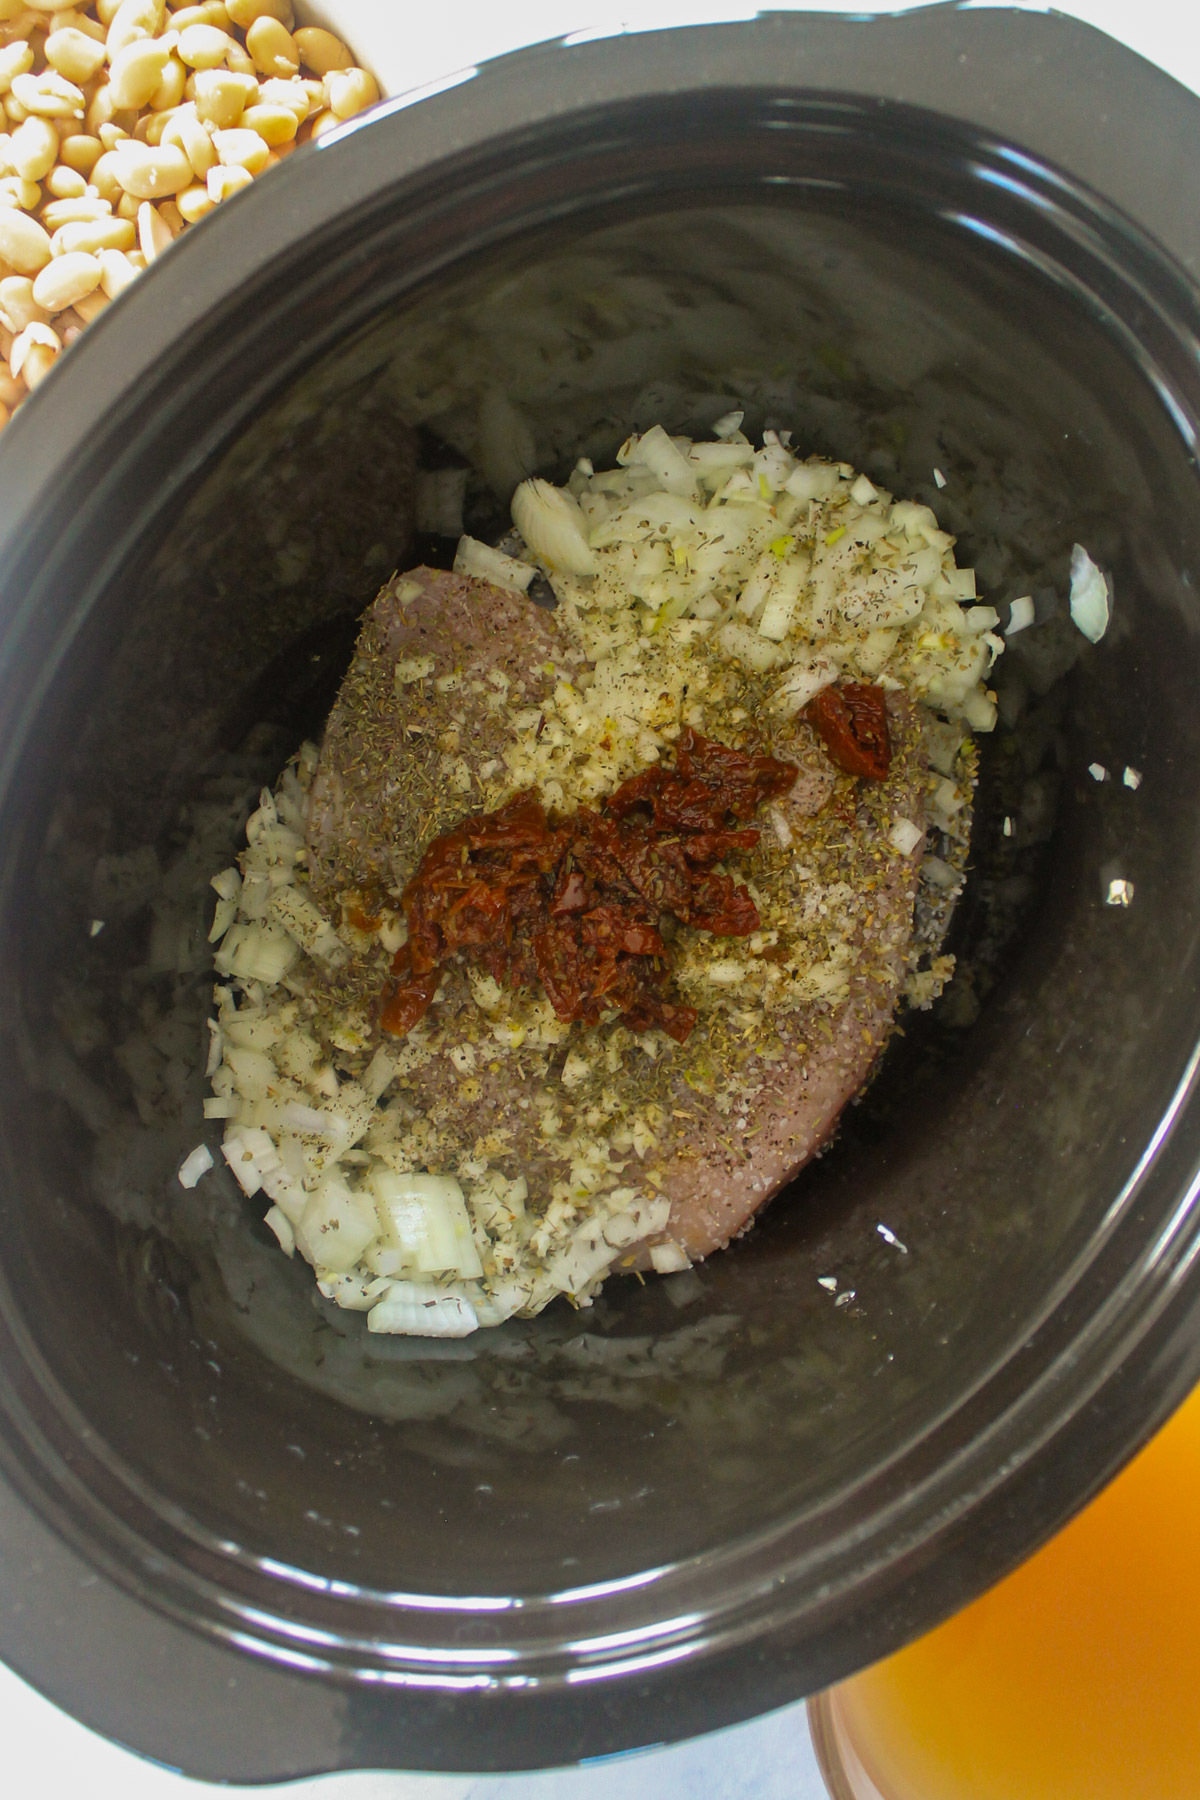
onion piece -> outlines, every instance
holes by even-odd
[[[380,1222],[382,1247],[396,1256],[392,1274],[405,1267],[423,1274],[453,1272],[468,1278],[478,1278],[483,1272],[474,1241],[462,1189],[454,1177],[416,1173],[403,1175],[378,1166],[370,1171],[367,1184],[375,1198]]]
[[[1098,643],[1105,633],[1109,624],[1111,595],[1107,580],[1084,548],[1076,542],[1072,549],[1071,561],[1070,614],[1076,626],[1091,643]]]
[[[1032,596],[1025,595],[1015,598],[1010,604],[1009,622],[1005,628],[1005,635],[1009,637],[1033,625],[1035,621],[1035,611]]]
[[[529,547],[551,570],[561,570],[580,576],[591,576],[597,573],[598,565],[587,539],[586,523],[581,509],[572,496],[539,477],[521,482],[514,493],[511,505],[512,520]]]
[[[648,468],[664,491],[691,499],[697,495],[697,475],[687,458],[661,425],[656,425],[639,436],[631,437],[618,455],[617,461],[624,465],[636,464]]]
[[[185,1159],[178,1170],[178,1180],[185,1189],[194,1189],[202,1176],[214,1167],[214,1159],[207,1145],[199,1144]]]
[[[377,1222],[369,1197],[355,1194],[337,1172],[328,1172],[323,1178],[306,1206],[295,1236],[297,1248],[314,1267],[336,1273],[347,1273],[358,1263],[378,1235]]]
[[[896,818],[889,831],[889,841],[901,856],[909,857],[923,840],[925,835],[923,829],[913,821],[905,818]]]
[[[526,592],[536,570],[530,565],[519,561],[465,534],[459,541],[454,562],[454,572],[487,581],[492,585],[516,592]]]
[[[394,1281],[368,1314],[367,1325],[370,1332],[442,1338],[462,1338],[478,1329],[479,1321],[473,1305],[465,1297],[442,1290],[430,1283]]]
[[[838,680],[838,668],[828,657],[819,654],[808,658],[797,658],[771,697],[771,708],[786,717],[796,717],[819,692]]]
[[[692,1268],[691,1261],[682,1247],[672,1242],[651,1246],[650,1251],[651,1264],[656,1272],[662,1274],[676,1273]]]
[[[285,1254],[291,1257],[295,1251],[295,1234],[291,1223],[278,1207],[273,1205],[264,1216],[264,1223],[271,1229]]]

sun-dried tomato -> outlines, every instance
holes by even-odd
[[[876,781],[885,780],[890,766],[891,749],[884,689],[876,685],[848,682],[823,689],[807,706],[805,714],[820,736],[833,763],[846,774]]]
[[[409,939],[393,963],[397,982],[379,1016],[382,1029],[403,1037],[431,1004],[445,962],[462,956],[516,987],[540,983],[560,1020],[593,1023],[612,1009],[634,1030],[658,1026],[682,1043],[695,1025],[696,1011],[664,995],[670,953],[662,929],[665,918],[725,936],[745,936],[759,927],[759,915],[747,888],[713,866],[732,851],[753,849],[760,833],[744,824],[764,801],[789,792],[798,772],[792,764],[727,748],[687,729],[679,735],[674,767],[657,766],[626,781],[598,809],[582,808],[570,818],[551,820],[536,799],[524,793],[493,813],[471,816],[430,844],[403,896]]]
[[[419,1021],[431,1003],[441,978],[441,970],[436,968],[421,975],[413,975],[411,967],[411,960],[407,946],[401,949],[393,960],[393,972],[401,978],[384,1003],[380,1016],[380,1028],[395,1036],[404,1037]]]

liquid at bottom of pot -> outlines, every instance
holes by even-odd
[[[833,1800],[1194,1800],[1200,1789],[1200,1547],[1195,1514],[1200,1491],[1200,1392],[1198,1388],[1165,1428],[1108,1489],[1057,1537],[997,1587],[933,1632],[810,1703],[815,1744]]]

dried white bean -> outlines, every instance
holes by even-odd
[[[78,198],[86,193],[87,183],[82,173],[60,162],[50,172],[46,180],[46,186],[52,195],[59,199]]]
[[[197,70],[211,70],[222,66],[235,46],[234,40],[225,32],[212,25],[197,24],[189,26],[178,35],[178,54],[183,63]]]
[[[96,195],[85,194],[80,197],[51,201],[42,210],[42,221],[51,232],[71,223],[96,221],[108,218],[111,214],[111,203]]]
[[[57,130],[52,122],[46,118],[31,116],[13,132],[8,149],[8,159],[17,174],[27,181],[39,181],[48,174],[58,157],[59,142]]]
[[[294,78],[289,80],[269,79],[260,83],[257,105],[285,105],[295,113],[298,123],[303,123],[313,108],[304,82]]]
[[[9,370],[14,379],[24,376],[28,380],[25,362],[35,348],[47,349],[54,353],[61,349],[61,340],[50,325],[34,321],[24,328],[13,340],[9,353]]]
[[[61,312],[89,294],[101,283],[101,266],[96,256],[82,251],[69,251],[51,261],[38,275],[33,283],[33,299],[50,314]]]
[[[136,235],[133,223],[118,217],[108,217],[101,219],[68,223],[58,228],[52,238],[52,254],[57,257],[69,252],[82,251],[94,254],[109,250],[120,252],[133,247]]]
[[[97,42],[104,44],[107,36],[107,27],[97,18],[91,16],[86,12],[81,12],[77,9],[55,9],[51,22],[51,30],[75,29]]]
[[[99,138],[84,134],[72,134],[61,139],[59,153],[64,164],[88,177],[105,148]]]
[[[23,361],[22,375],[28,389],[31,393],[41,382],[49,372],[59,352],[48,347],[39,344],[30,347]]]
[[[15,334],[34,321],[47,323],[47,313],[33,298],[33,282],[29,277],[13,275],[0,280],[0,317],[9,329]]]
[[[229,32],[231,21],[224,0],[202,0],[199,4],[184,6],[172,12],[170,22],[173,29],[181,31],[189,25],[199,23],[214,25]]]
[[[82,119],[85,111],[85,97],[82,89],[50,68],[38,74],[29,73],[16,76],[12,84],[12,95],[30,114],[47,118]]]
[[[250,184],[253,178],[245,168],[239,165],[226,166],[218,165],[209,171],[206,180],[207,192],[215,204],[224,201],[244,187]]]
[[[27,40],[18,39],[0,49],[0,95],[9,94],[14,78],[28,72],[33,68],[34,58],[33,48]]]
[[[166,221],[150,203],[144,202],[138,207],[137,222],[138,243],[148,266],[171,243],[173,234]]]
[[[0,205],[25,211],[32,211],[38,204],[41,198],[41,191],[37,183],[17,175],[0,178]]]
[[[244,30],[249,28],[258,18],[268,16],[276,18],[290,30],[294,19],[291,0],[226,0],[227,11],[232,22]]]
[[[158,146],[173,115],[174,109],[157,113],[149,110],[144,111],[137,120],[132,135],[140,142],[147,143],[154,147]]]
[[[105,60],[105,45],[74,26],[52,31],[45,43],[46,60],[59,74],[72,83],[85,84],[97,74]]]
[[[0,0],[0,78],[0,427],[91,320],[183,231],[297,147],[299,127],[317,137],[376,102],[379,90],[338,36],[319,27],[295,27],[292,0],[196,0],[168,13],[166,0]]]
[[[177,205],[184,221],[189,225],[197,222],[214,208],[214,202],[209,193],[206,185],[198,182],[181,192],[177,197]]]
[[[332,71],[325,79],[330,109],[341,119],[352,118],[379,101],[380,95],[378,85],[373,75],[361,68],[353,67],[347,70]]]
[[[18,274],[35,275],[51,260],[50,236],[43,226],[27,214],[9,206],[0,210],[0,259]]]
[[[274,148],[290,142],[295,137],[299,127],[299,121],[294,110],[286,105],[259,104],[246,110],[242,116],[242,127],[252,130],[269,146]]]
[[[294,33],[294,40],[304,66],[322,78],[333,70],[348,69],[353,66],[353,58],[347,46],[333,34],[319,27],[305,27]]]
[[[117,179],[117,153],[113,150],[105,152],[95,164],[90,174],[90,188],[98,196],[113,206],[117,205],[123,192]]]
[[[219,129],[231,129],[237,125],[245,108],[257,100],[258,84],[255,78],[224,70],[205,70],[197,73],[195,80],[195,103],[197,115],[201,122]]]
[[[135,280],[140,272],[122,251],[115,249],[104,249],[99,254],[101,269],[101,288],[109,298],[114,298]]]
[[[95,89],[86,111],[84,121],[84,129],[91,134],[103,136],[105,129],[112,127],[117,111],[108,82],[104,82]]]
[[[148,104],[156,112],[163,112],[178,106],[183,101],[188,71],[177,55],[172,53],[164,69],[159,84],[150,97]]]
[[[258,73],[271,78],[289,78],[298,74],[300,65],[300,53],[291,34],[280,21],[269,16],[264,16],[255,21],[246,33],[246,48]]]
[[[111,19],[106,40],[107,53],[110,61],[126,46],[140,39],[155,38],[163,30],[164,8],[161,0],[122,0]]]
[[[191,184],[193,177],[191,166],[184,152],[174,145],[149,146],[130,140],[119,145],[113,154],[117,159],[115,171],[117,180],[126,193],[140,200],[168,197]]]
[[[112,58],[109,76],[109,86],[114,105],[118,110],[139,109],[146,106],[158,86],[171,56],[172,48],[169,38],[156,39],[138,39],[125,46]]]
[[[92,322],[109,303],[109,298],[99,286],[91,293],[75,301],[74,309],[85,325]]]
[[[267,163],[268,148],[258,133],[251,129],[232,129],[215,132],[213,141],[220,161],[224,166],[241,166],[253,174],[260,173]]]
[[[184,151],[196,180],[201,181],[217,160],[217,154],[210,134],[194,115],[175,114],[163,135],[163,144],[176,145]]]

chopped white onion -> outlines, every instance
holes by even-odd
[[[778,804],[770,804],[767,808],[767,812],[780,847],[785,851],[790,850],[794,844],[794,837],[786,815]]]
[[[513,495],[511,510],[514,523],[529,547],[550,569],[580,576],[592,576],[598,571],[598,564],[588,542],[586,522],[579,506],[572,496],[539,477],[521,482]]]
[[[230,867],[211,878],[210,884],[221,900],[237,900],[242,890],[242,875],[236,867]]]
[[[378,1100],[394,1079],[397,1071],[395,1063],[381,1047],[374,1055],[362,1077],[362,1088],[374,1100]]]
[[[688,498],[697,494],[697,476],[686,456],[661,426],[657,425],[641,435],[630,438],[618,456],[618,462],[624,465],[637,464],[647,468],[664,491]]]
[[[672,1242],[650,1247],[650,1257],[653,1268],[657,1273],[664,1274],[679,1272],[693,1267],[691,1261],[682,1247]]]
[[[221,940],[237,917],[238,905],[236,899],[221,899],[217,901],[214,911],[213,923],[208,935],[208,941],[215,944]]]
[[[337,1274],[327,1271],[318,1273],[317,1284],[320,1292],[345,1310],[368,1311],[386,1291],[391,1284],[385,1279],[357,1273]]]
[[[454,562],[454,572],[484,580],[495,586],[518,592],[526,592],[536,571],[531,565],[517,560],[465,534],[459,541]]]
[[[987,605],[975,605],[965,610],[964,617],[967,629],[974,633],[984,633],[992,631],[999,624],[999,615],[995,608]]]
[[[1110,591],[1106,578],[1083,547],[1075,543],[1071,557],[1070,611],[1075,625],[1091,643],[1098,643],[1106,632],[1110,615]]]
[[[206,1120],[237,1118],[243,1105],[239,1095],[207,1097],[203,1103],[203,1115]]]
[[[416,684],[427,679],[433,674],[436,667],[436,659],[431,653],[398,659],[394,666],[393,675],[394,684],[397,690]]]
[[[428,1283],[393,1281],[368,1314],[367,1325],[370,1332],[442,1338],[460,1338],[472,1334],[480,1325],[472,1303],[460,1295],[446,1292]]]
[[[771,696],[771,706],[786,717],[796,717],[815,695],[836,681],[838,677],[837,667],[828,657],[817,655],[807,659],[797,658],[786,676]]]
[[[295,1251],[295,1236],[292,1224],[278,1206],[273,1205],[264,1216],[264,1223],[271,1229],[285,1254],[291,1257]]]
[[[909,857],[925,837],[923,829],[913,821],[903,818],[894,820],[889,832],[889,841],[901,856]]]
[[[930,855],[923,858],[920,867],[921,879],[933,886],[946,890],[950,890],[958,886],[961,880],[959,873],[948,863],[940,858]]]
[[[305,952],[333,970],[348,961],[350,953],[332,925],[326,920],[310,897],[300,889],[288,886],[277,888],[270,903],[269,914]]]
[[[178,1177],[180,1184],[186,1189],[194,1189],[202,1176],[214,1167],[214,1159],[207,1145],[201,1144],[191,1151],[179,1168]]]
[[[398,1258],[392,1274],[405,1267],[423,1274],[453,1272],[471,1279],[483,1274],[461,1186],[455,1178],[421,1173],[401,1174],[376,1166],[368,1175],[368,1184],[377,1203],[382,1248]]]
[[[377,1235],[377,1219],[369,1197],[356,1195],[339,1173],[331,1172],[324,1176],[306,1206],[295,1235],[297,1247],[316,1268],[345,1274],[360,1261]]]
[[[264,1167],[276,1167],[279,1161],[278,1152],[268,1132],[258,1127],[235,1126],[227,1129],[222,1149],[224,1157],[247,1197],[253,1197],[262,1186],[262,1174]]]
[[[272,923],[238,922],[229,928],[214,959],[214,966],[220,975],[236,977],[244,981],[260,981],[269,986],[276,984],[293,968],[301,954],[299,946],[278,926]]]
[[[1034,624],[1035,620],[1034,602],[1030,595],[1016,597],[1010,604],[1009,622],[1005,628],[1005,635],[1010,637]]]

